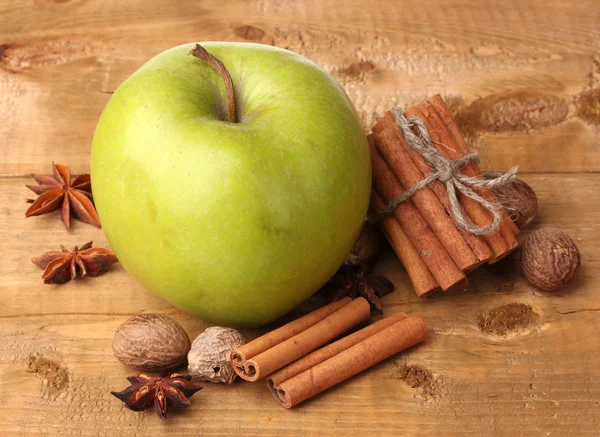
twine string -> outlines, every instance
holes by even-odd
[[[466,165],[473,162],[479,162],[479,153],[473,152],[457,160],[449,160],[439,152],[431,138],[424,122],[421,118],[413,116],[404,117],[401,107],[396,107],[391,110],[397,125],[401,129],[408,144],[427,161],[434,171],[433,173],[388,203],[386,207],[378,212],[375,221],[379,221],[384,217],[393,213],[396,207],[419,191],[434,182],[439,181],[445,185],[448,195],[450,210],[455,222],[462,228],[470,233],[477,235],[488,235],[497,230],[502,218],[500,206],[487,200],[475,192],[473,188],[493,188],[504,184],[516,178],[518,167],[513,167],[505,174],[486,180],[464,175],[459,171]],[[492,222],[487,226],[482,227],[474,224],[466,215],[457,197],[457,191],[477,202],[490,212],[492,216]],[[416,128],[418,135],[413,132],[412,127]]]

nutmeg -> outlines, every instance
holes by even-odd
[[[352,265],[360,265],[367,268],[371,267],[374,264],[381,253],[384,246],[384,237],[378,227],[368,222],[365,222],[355,243],[345,261],[345,264]]]
[[[195,339],[188,354],[188,369],[191,375],[199,377],[202,380],[217,383],[232,383],[237,376],[230,362],[230,355],[232,351],[245,344],[245,340],[241,334],[234,329],[215,326],[208,328]]]
[[[492,188],[499,201],[507,211],[517,226],[521,228],[529,224],[536,217],[538,206],[537,197],[533,189],[527,183],[517,178],[499,186]],[[500,173],[493,172],[489,172],[484,175],[487,179],[500,176]]]
[[[116,358],[125,365],[142,371],[151,372],[163,371],[180,367],[186,363],[187,354],[190,349],[190,339],[182,327],[170,317],[152,314],[145,314],[132,317],[122,324],[117,330],[113,338],[113,351]]]
[[[522,270],[529,281],[537,288],[547,291],[555,291],[569,284],[575,277],[579,270],[581,259],[580,254],[573,240],[565,233],[555,227],[547,227],[532,232],[525,241],[522,249],[521,262]]]

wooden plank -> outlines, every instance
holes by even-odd
[[[600,141],[600,10],[594,0],[533,2],[512,0],[502,2],[466,0],[455,1],[271,0],[244,1],[146,0],[29,1],[5,0],[0,5],[0,239],[3,257],[0,266],[0,396],[4,410],[0,418],[0,435],[156,435],[371,436],[387,435],[510,436],[597,436],[600,423],[600,308],[599,203]],[[517,163],[540,198],[540,214],[533,226],[518,237],[522,240],[535,227],[556,225],[571,234],[582,253],[583,271],[577,283],[560,293],[543,293],[531,288],[519,272],[518,252],[500,263],[475,270],[467,288],[419,300],[411,289],[402,267],[390,252],[376,267],[393,281],[397,290],[383,299],[385,312],[403,311],[423,316],[433,331],[427,343],[401,354],[288,412],[278,407],[263,384],[238,383],[231,386],[206,384],[187,412],[174,412],[162,422],[152,412],[133,413],[108,393],[126,387],[125,376],[134,373],[113,359],[110,344],[115,328],[130,315],[152,311],[173,316],[193,337],[209,326],[142,290],[119,265],[100,278],[78,281],[58,287],[44,285],[30,257],[64,244],[68,247],[92,240],[101,247],[108,244],[101,230],[76,222],[70,234],[63,229],[57,214],[24,219],[27,173],[49,173],[51,160],[71,165],[74,173],[87,172],[94,125],[114,89],[150,57],[170,47],[195,40],[255,41],[294,50],[317,62],[340,82],[358,109],[366,130],[392,105],[408,107],[439,91],[447,100],[467,138],[481,154],[483,169],[503,170]],[[532,317],[531,326],[496,336],[480,328],[483,313],[499,308],[513,315],[496,326],[511,326],[518,314]],[[262,331],[243,331],[249,339]]]
[[[102,246],[107,243],[94,227],[77,223],[70,235],[63,228],[57,215],[24,219],[22,199],[26,192],[23,178],[0,179],[0,240],[6,249],[0,272],[3,301],[0,311],[0,391],[4,406],[0,427],[3,435],[20,435],[25,428],[29,434],[110,435],[159,433],[163,435],[339,435],[360,436],[393,435],[442,435],[479,436],[483,432],[499,435],[532,435],[591,436],[597,432],[600,385],[600,320],[597,316],[600,307],[596,292],[600,287],[598,203],[593,201],[598,179],[597,174],[524,175],[540,196],[540,214],[533,227],[522,234],[521,239],[534,228],[552,224],[565,230],[576,240],[583,257],[583,277],[573,286],[559,293],[542,293],[531,288],[519,272],[517,253],[497,265],[483,267],[471,274],[468,288],[419,300],[411,289],[402,268],[390,253],[376,267],[393,281],[397,290],[383,299],[385,312],[404,311],[422,316],[431,328],[431,337],[425,344],[394,357],[293,410],[281,410],[263,384],[239,383],[229,386],[207,384],[195,397],[189,411],[173,413],[164,423],[150,413],[133,413],[108,393],[125,387],[125,376],[133,372],[113,359],[110,345],[114,331],[131,313],[156,312],[171,314],[194,338],[206,325],[145,292],[119,267],[101,277],[56,287],[41,284],[38,269],[28,262],[29,257],[61,243],[75,244],[93,238]],[[482,312],[515,302],[530,305],[538,318],[530,328],[500,336],[482,332],[477,323]],[[51,383],[62,370],[68,375],[68,383]],[[411,366],[420,366],[424,371],[413,370],[407,381],[402,378]],[[260,331],[244,331],[249,339]],[[408,383],[424,384],[413,389]]]
[[[598,11],[593,2],[578,2],[577,9],[557,0],[538,8],[523,2],[508,2],[501,9],[492,2],[463,1],[450,6],[440,0],[418,4],[391,2],[368,8],[362,1],[332,1],[326,6],[318,1],[301,5],[289,0],[274,2],[209,2],[181,1],[176,8],[164,1],[140,2],[80,2],[36,3],[34,7],[17,0],[9,0],[0,5],[3,24],[0,28],[0,85],[4,102],[0,107],[0,174],[20,174],[46,171],[46,163],[52,160],[86,167],[96,122],[112,91],[148,58],[174,45],[197,40],[220,40],[256,41],[294,50],[313,59],[338,79],[356,105],[367,130],[391,105],[409,106],[438,91],[451,101],[459,113],[481,98],[492,96],[506,97],[519,90],[530,95],[530,104],[511,114],[518,126],[526,126],[531,112],[539,112],[542,119],[548,118],[543,96],[554,95],[567,110],[565,117],[550,118],[536,130],[493,133],[478,130],[472,138],[484,161],[505,168],[515,161],[527,172],[599,171],[597,119],[579,119],[581,105],[598,106],[600,94],[594,94],[586,101],[579,98],[583,91],[596,87],[600,81]],[[517,145],[507,152],[506,143]],[[564,160],[564,151],[569,150],[569,159]]]

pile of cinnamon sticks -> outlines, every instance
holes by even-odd
[[[381,221],[382,230],[403,264],[419,296],[439,289],[446,290],[457,284],[467,284],[466,274],[484,263],[495,263],[517,248],[518,244],[515,236],[520,232],[503,208],[503,218],[497,230],[491,234],[483,236],[473,235],[457,226],[450,211],[448,194],[443,183],[437,181],[417,192],[408,200],[400,204],[392,214]],[[369,140],[373,171],[373,184],[371,206],[374,212],[384,209],[388,202],[399,197],[406,189],[414,186],[434,171],[421,155],[409,146],[392,113],[388,112],[373,128]],[[405,111],[404,116],[417,116],[423,120],[436,147],[442,155],[451,160],[462,158],[471,152],[460,132],[457,125],[441,96],[435,95],[423,103]],[[486,227],[492,223],[492,214],[478,202],[458,193],[459,200],[467,215],[476,226]],[[462,168],[462,173],[468,176],[483,178],[477,163],[471,163]],[[484,198],[499,204],[491,189],[477,189],[477,193]]]
[[[395,354],[424,340],[427,335],[427,328],[421,318],[400,313],[393,314],[363,328],[332,343],[327,343],[368,319],[370,315],[370,304],[363,298],[351,299],[346,297],[325,306],[262,336],[233,351],[231,355],[232,366],[240,377],[248,381],[256,381],[267,376],[267,384],[275,399],[285,408],[290,408],[335,385]]]

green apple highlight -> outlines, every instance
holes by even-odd
[[[332,276],[344,260],[360,230],[368,207],[371,179],[368,143],[353,105],[339,84],[313,62],[286,50],[256,44],[212,42],[201,45],[226,66],[234,86],[236,123],[228,119],[228,92],[222,74],[211,64],[188,54],[195,44],[181,45],[155,56],[124,82],[112,96],[100,118],[94,137],[91,161],[93,195],[106,236],[124,268],[147,289],[180,308],[209,321],[235,325],[258,326],[274,320],[307,299]]]

